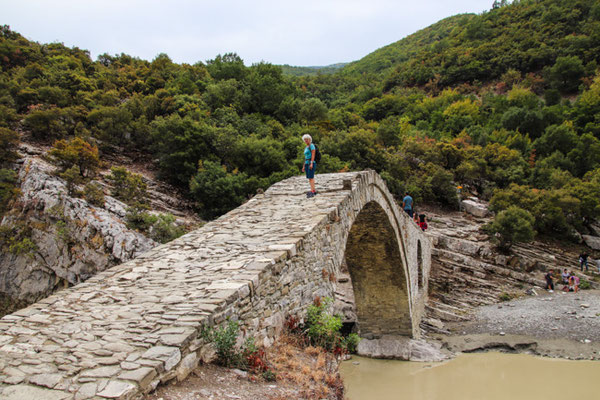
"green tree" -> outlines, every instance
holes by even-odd
[[[77,165],[73,165],[73,166],[67,169],[63,172],[58,175],[65,180],[67,187],[68,192],[71,196],[75,194],[75,190],[77,185],[81,184],[83,180],[80,171],[79,167]]]
[[[221,80],[234,79],[239,81],[244,79],[247,73],[247,69],[244,65],[243,61],[236,53],[227,53],[223,55],[218,55],[212,60],[207,61],[206,67],[211,77],[216,80]]]
[[[229,173],[224,166],[214,162],[209,161],[199,162],[198,170],[196,174],[190,181],[190,191],[192,196],[198,203],[200,207],[200,213],[206,218],[213,218],[226,212],[240,205],[245,198],[245,186],[246,174],[242,173]]]
[[[4,167],[9,165],[17,159],[18,155],[16,151],[16,148],[19,141],[19,136],[17,132],[11,129],[0,127],[0,167]]]
[[[17,183],[17,176],[15,172],[11,170],[7,169],[0,169],[0,217],[4,215],[10,208],[12,201],[18,196],[19,192],[16,185]]]
[[[547,128],[542,136],[535,140],[533,146],[536,150],[536,155],[543,157],[551,154],[556,151],[560,151],[566,154],[568,152],[574,147],[578,140],[577,135],[570,124],[564,124],[560,125],[552,125]]]
[[[550,81],[553,86],[562,92],[569,93],[576,92],[581,82],[581,78],[585,75],[585,70],[582,62],[579,57],[575,56],[558,57],[556,62],[550,70]]]
[[[94,177],[100,166],[99,152],[97,146],[91,144],[81,138],[77,137],[69,141],[63,140],[59,140],[54,143],[54,147],[48,152],[49,155],[58,166],[62,172],[76,165],[80,172],[81,176],[88,177]]]
[[[511,206],[497,214],[492,223],[486,226],[485,230],[490,234],[492,240],[497,243],[498,247],[503,250],[509,250],[514,244],[522,242],[528,242],[534,239],[535,233],[533,227],[534,217],[527,211],[515,206]]]
[[[35,108],[28,113],[23,120],[23,127],[32,134],[35,139],[47,141],[63,137],[68,133],[62,121],[63,114],[61,109],[54,107],[50,107],[48,108]]]

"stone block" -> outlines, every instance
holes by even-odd
[[[136,389],[137,389],[135,385],[128,382],[119,381],[115,380],[110,380],[104,389],[97,394],[98,396],[107,398],[124,399],[128,398],[135,393]]]
[[[54,388],[62,379],[62,374],[55,374],[47,373],[45,374],[40,374],[34,375],[29,378],[29,383],[31,383],[40,386],[44,386],[50,388]]]
[[[35,400],[65,400],[69,399],[73,396],[66,392],[47,389],[43,389],[38,387],[27,385],[13,385],[15,386],[4,387],[0,393],[3,400],[24,400],[28,399]]]
[[[177,380],[180,381],[184,380],[198,365],[199,359],[196,353],[191,353],[184,357],[182,361],[177,369]]]
[[[111,377],[115,375],[120,371],[120,367],[116,365],[111,366],[106,366],[84,371],[80,376],[83,377],[102,378],[106,378]]]
[[[151,383],[153,379],[157,374],[154,368],[148,367],[142,367],[137,369],[124,372],[117,377],[122,380],[134,381],[139,384],[141,388],[145,388]]]
[[[165,371],[170,371],[174,366],[178,364],[181,359],[181,353],[179,349],[175,347],[160,346],[156,346],[151,348],[144,353],[142,357],[147,359],[154,360],[159,360],[165,363],[164,367]]]

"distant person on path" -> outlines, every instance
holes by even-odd
[[[407,191],[403,200],[402,206],[404,211],[412,218],[413,218],[413,199],[409,194]]]
[[[547,274],[545,275],[546,285],[545,289],[549,291],[549,292],[553,292],[554,290],[553,274],[553,270],[549,270]]]
[[[307,193],[307,198],[313,198],[317,193],[315,187],[314,177],[317,165],[315,160],[316,154],[316,148],[312,141],[312,137],[306,133],[302,138],[306,145],[306,147],[304,151],[305,161],[302,168],[302,172],[305,172],[310,185],[310,192]]]
[[[579,255],[580,268],[583,273],[583,269],[585,265],[585,267],[586,273],[588,270],[588,255],[586,252],[584,252]]]

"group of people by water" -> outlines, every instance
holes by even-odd
[[[580,278],[571,271],[568,271],[565,267],[560,275],[560,279],[563,286],[562,291],[569,292],[571,291],[576,292],[579,290]],[[589,256],[585,251],[579,254],[579,267],[581,272],[583,272],[585,267],[585,272],[589,272],[588,260]],[[551,268],[545,275],[546,285],[545,289],[549,291],[554,291],[554,272]],[[599,275],[600,273],[600,257],[595,260],[598,270]]]
[[[580,283],[580,278],[576,274],[571,271],[569,271],[565,268],[561,273],[560,278],[563,285],[562,291],[567,292],[578,292]],[[545,289],[549,291],[549,292],[553,292],[555,288],[554,281],[554,272],[551,268],[545,275],[546,285]]]

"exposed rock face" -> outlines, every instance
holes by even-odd
[[[565,268],[576,271],[578,267],[576,250],[570,253],[546,243],[534,242],[514,246],[509,254],[498,253],[487,240],[487,236],[480,231],[481,226],[490,220],[486,218],[475,218],[464,213],[455,212],[442,214],[429,213],[428,218],[430,222],[428,233],[431,237],[433,244],[429,300],[427,307],[427,317],[422,325],[427,331],[445,333],[446,329],[444,323],[465,321],[470,318],[469,312],[478,306],[497,303],[502,293],[523,295],[534,286],[544,287],[543,274],[550,269],[554,269],[556,278],[560,275],[559,270]]]
[[[38,158],[26,158],[19,172],[21,195],[19,202],[19,213],[15,212],[5,215],[0,226],[7,227],[25,223],[31,231],[30,237],[36,248],[26,254],[14,254],[8,251],[0,252],[0,293],[12,304],[33,302],[49,295],[53,290],[78,283],[109,267],[131,259],[143,252],[154,247],[157,243],[134,231],[128,229],[121,219],[125,216],[126,205],[111,197],[106,196],[106,209],[95,207],[82,199],[69,197],[65,183],[59,178],[51,174],[53,167]]]

